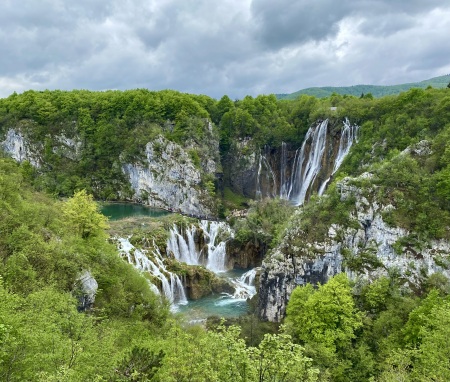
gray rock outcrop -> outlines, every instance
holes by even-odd
[[[89,271],[85,271],[77,278],[75,286],[75,294],[79,301],[78,308],[79,311],[85,311],[89,310],[93,307],[95,300],[95,296],[97,292],[98,288],[98,284],[96,280]]]
[[[378,204],[373,196],[369,198],[357,187],[353,185],[350,178],[345,178],[338,185],[342,200],[352,197],[356,198],[355,207],[351,213],[355,226],[349,227],[332,224],[323,240],[315,242],[302,242],[300,247],[292,243],[299,243],[295,238],[302,238],[302,232],[298,225],[293,224],[287,231],[282,243],[270,255],[263,263],[262,268],[259,295],[259,314],[262,319],[278,322],[285,316],[286,306],[293,289],[298,285],[324,283],[331,277],[341,272],[346,272],[350,278],[363,277],[369,279],[374,279],[394,270],[410,286],[419,285],[424,276],[437,272],[441,272],[450,279],[450,242],[443,240],[433,240],[423,244],[420,248],[414,242],[408,243],[409,232],[403,228],[389,226],[383,219],[383,214],[394,206]],[[363,265],[358,270],[350,266],[352,259],[364,259]],[[295,219],[301,219],[301,211],[297,211]],[[369,173],[362,177],[370,177]]]
[[[199,216],[209,216],[213,214],[214,200],[208,192],[202,185],[202,170],[195,165],[187,152],[179,145],[160,136],[146,145],[145,154],[145,162],[127,163],[123,165],[123,171],[128,176],[134,195],[134,200],[154,207],[170,209],[184,213]],[[208,160],[208,167],[211,176],[214,176],[215,165]]]

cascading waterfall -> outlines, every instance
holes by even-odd
[[[280,197],[287,200],[291,200],[295,205],[300,205],[304,203],[308,191],[314,182],[321,170],[327,144],[327,139],[328,119],[327,119],[308,130],[301,148],[296,151],[293,164],[293,169],[290,180],[286,178],[284,169],[285,153],[285,146],[282,145],[281,161],[281,172],[280,179],[282,180],[280,188]],[[320,184],[318,194],[322,195],[331,179],[333,174],[338,170],[346,156],[349,152],[353,142],[357,141],[359,126],[350,124],[347,117],[343,123],[343,127],[341,133],[338,151],[334,161],[333,169],[330,176],[326,180]]]
[[[163,294],[168,301],[174,306],[187,304],[187,300],[182,283],[178,275],[167,270],[163,262],[161,253],[155,243],[153,243],[154,251],[152,251],[155,263],[149,259],[145,251],[136,248],[130,243],[128,238],[119,238],[118,240],[120,244],[119,248],[121,253],[126,257],[127,261],[139,270],[143,272],[148,272],[153,276],[160,280]],[[155,291],[155,287],[159,291],[155,285],[151,284],[151,289]]]
[[[264,196],[261,187],[261,178],[263,171],[263,166],[265,170],[264,172],[265,176],[265,184],[267,185],[267,189],[270,197],[275,197],[277,192],[277,188],[276,177],[274,172],[267,158],[267,152],[264,153],[260,152],[258,166],[257,178],[256,193],[256,199],[260,199]],[[267,151],[268,147],[266,145],[263,150]]]
[[[291,183],[289,190],[288,197],[295,205],[299,205],[303,204],[308,190],[310,186],[314,181],[321,168],[321,162],[323,154],[325,150],[326,137],[327,133],[328,119],[326,119],[313,129],[308,130],[307,134],[300,150],[299,156],[296,154],[294,165],[294,171],[292,172]],[[309,154],[306,158],[306,145],[310,138],[312,138]]]
[[[352,145],[354,141],[358,142],[358,137],[359,125],[351,125],[347,117],[343,123],[344,126],[341,133],[341,137],[340,141],[338,154],[337,154],[333,170],[333,174],[338,170],[347,154],[348,154]]]
[[[257,268],[253,268],[242,275],[240,278],[233,280],[233,284],[235,287],[235,292],[233,297],[237,299],[245,299],[253,297],[256,293],[255,280]]]
[[[225,263],[226,257],[226,241],[221,241],[217,243],[217,239],[220,232],[227,232],[227,236],[232,236],[232,232],[226,223],[213,221],[201,220],[199,225],[203,232],[207,248],[206,261],[201,262],[202,254],[196,247],[194,238],[196,233],[197,228],[193,225],[185,230],[183,235],[176,225],[172,226],[167,244],[167,250],[168,254],[172,253],[177,260],[192,265],[204,265],[210,270],[217,273],[226,271]]]
[[[216,245],[218,234],[222,231],[227,231],[230,236],[232,235],[231,231],[229,227],[226,223],[213,221],[202,220],[200,223],[200,227],[201,227],[207,240],[208,255],[206,267],[213,272],[217,273],[226,271],[225,263],[226,257],[226,241],[221,241]]]
[[[181,234],[176,224],[175,223],[170,232],[169,238],[167,244],[167,251],[168,253],[172,252],[176,260],[191,265],[199,265],[199,261],[200,253],[196,249],[194,237],[196,230],[195,226],[193,225],[185,230],[185,235]]]

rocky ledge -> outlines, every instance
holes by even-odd
[[[351,178],[345,178],[338,185],[342,201],[351,197],[356,199],[354,208],[350,214],[354,223],[352,227],[335,225],[331,225],[322,240],[314,242],[304,242],[299,246],[293,245],[303,236],[298,224],[292,224],[280,245],[264,261],[262,265],[259,293],[259,314],[262,319],[277,322],[285,316],[286,306],[293,289],[298,285],[324,283],[331,277],[340,272],[346,272],[350,278],[363,277],[371,280],[394,271],[410,286],[419,285],[421,279],[435,272],[441,272],[450,279],[450,242],[443,240],[433,240],[419,245],[413,242],[409,242],[410,232],[402,228],[389,226],[383,219],[383,213],[395,207],[377,203],[374,195],[368,196],[366,191],[354,186]],[[301,219],[301,211],[298,211],[294,219]],[[362,177],[370,178],[371,174],[363,174]]]

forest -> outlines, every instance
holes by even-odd
[[[368,195],[395,207],[383,218],[393,226],[402,227],[413,233],[408,239],[416,246],[425,246],[432,240],[450,240],[450,89],[428,88],[380,98],[333,95],[322,99],[303,95],[294,100],[279,100],[272,94],[232,101],[227,95],[218,100],[202,95],[184,94],[170,90],[157,92],[145,90],[95,92],[85,91],[29,91],[0,100],[0,142],[11,127],[18,128],[43,147],[44,165],[36,169],[27,161],[17,163],[5,155],[0,158],[0,345],[0,380],[10,381],[450,381],[450,281],[440,272],[424,276],[418,285],[408,285],[394,269],[372,282],[341,273],[322,285],[296,287],[287,306],[287,316],[281,325],[260,322],[254,314],[236,321],[217,320],[204,326],[189,325],[169,310],[169,305],[150,290],[146,277],[118,256],[116,246],[108,237],[108,220],[100,213],[96,200],[125,199],[131,192],[119,165],[124,161],[140,161],[144,144],[159,135],[182,146],[195,141],[199,152],[191,151],[192,158],[200,158],[208,131],[204,120],[209,120],[219,141],[220,157],[225,159],[235,141],[250,137],[255,147],[278,147],[284,142],[299,146],[311,124],[318,120],[348,118],[361,126],[359,138],[323,197],[314,196],[304,207],[294,208],[279,200],[250,202],[248,217],[235,223],[238,241],[258,240],[270,250],[281,243],[290,227],[300,227],[305,234],[291,245],[320,239],[332,224],[352,225],[346,214],[351,206],[340,199],[335,183],[348,175]],[[79,287],[79,275],[87,269],[99,282],[94,307],[84,309]],[[75,162],[52,151],[57,135],[80,140],[81,160]],[[209,185],[219,206],[239,207],[241,195],[226,195],[215,182]],[[350,267],[365,268],[375,260],[370,257],[347,260]],[[427,155],[404,154],[407,149],[426,141]],[[444,269],[450,269],[449,253],[439,259]],[[366,172],[374,174],[370,181],[357,177]]]

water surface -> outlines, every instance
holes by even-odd
[[[106,203],[101,205],[100,209],[102,214],[106,216],[111,220],[118,220],[130,217],[142,216],[155,217],[160,217],[165,216],[171,214],[171,212],[165,210],[132,203]]]

